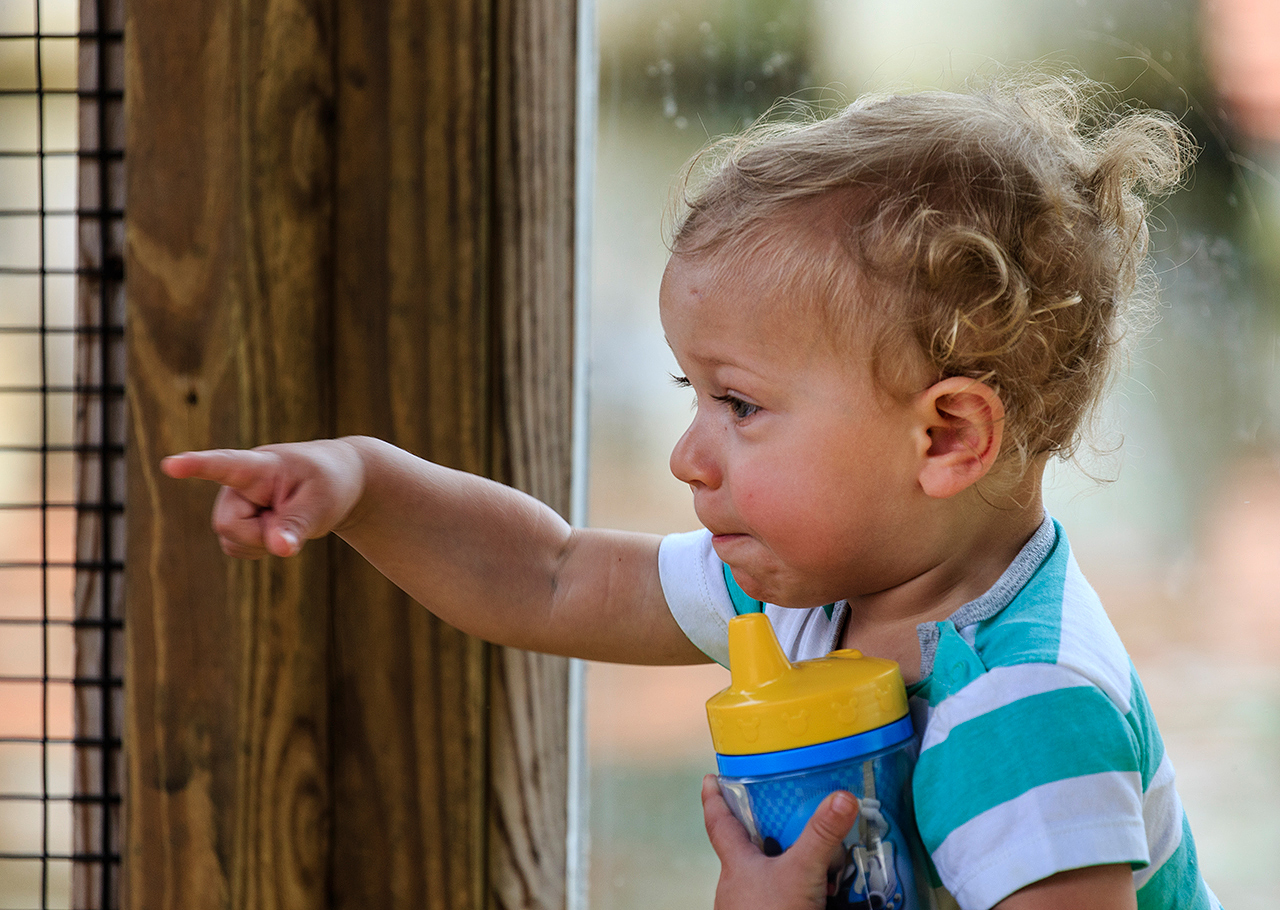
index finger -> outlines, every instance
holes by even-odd
[[[237,489],[244,489],[258,482],[264,469],[274,459],[269,454],[249,450],[220,449],[178,453],[162,459],[160,467],[165,474],[176,479],[201,479],[211,481]]]

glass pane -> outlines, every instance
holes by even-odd
[[[5,81],[6,87],[15,90],[33,90],[37,87],[36,68],[36,40],[23,38],[0,41],[0,71],[9,74]]]
[[[591,525],[663,532],[698,527],[687,489],[669,476],[666,458],[690,419],[690,396],[666,376],[676,369],[657,318],[657,289],[665,261],[664,220],[682,165],[708,140],[738,129],[786,95],[834,106],[869,90],[958,86],[1000,63],[1040,60],[1078,66],[1131,101],[1175,112],[1194,133],[1202,150],[1189,185],[1153,213],[1152,251],[1161,290],[1160,319],[1138,347],[1128,374],[1109,398],[1092,449],[1049,472],[1047,506],[1066,527],[1082,569],[1098,590],[1139,669],[1159,720],[1210,885],[1228,907],[1264,908],[1274,903],[1269,860],[1280,848],[1280,785],[1270,772],[1280,742],[1280,375],[1280,18],[1266,2],[1169,0],[1155,16],[1147,5],[1108,0],[1064,4],[1045,0],[862,0],[858,4],[813,0],[596,0],[600,58],[591,330]],[[718,868],[702,829],[697,783],[715,764],[701,706],[727,679],[722,669],[644,670],[593,665],[588,677],[592,794],[592,905],[612,908],[709,906]]]
[[[0,96],[0,152],[33,152],[37,150],[38,126],[38,100],[33,96],[19,94]]]
[[[46,34],[71,34],[76,32],[79,24],[79,3],[75,0],[40,0],[39,5],[40,20],[42,32]]]
[[[34,156],[28,157],[0,157],[0,212],[31,211],[39,208],[39,160]],[[5,46],[0,41],[0,50]]]
[[[41,905],[42,887],[42,864],[39,860],[19,859],[0,859],[0,910],[27,910]]]
[[[43,87],[47,90],[75,90],[77,86],[77,39],[60,37],[41,41],[41,61],[43,72]],[[42,26],[46,33],[51,30],[47,22],[42,22]]]

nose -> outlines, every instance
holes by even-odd
[[[694,420],[674,446],[669,463],[672,474],[678,479],[694,488],[718,486],[721,480],[721,469],[709,436],[715,432],[714,428],[707,426],[706,421],[699,416],[695,416]]]

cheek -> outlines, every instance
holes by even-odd
[[[808,472],[789,470],[784,473],[770,475],[769,479],[744,484],[735,498],[737,510],[761,537],[766,539],[774,550],[796,553],[811,550],[831,528],[831,491],[824,479]]]

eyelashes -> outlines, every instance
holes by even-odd
[[[728,407],[731,412],[737,420],[741,421],[750,417],[760,410],[759,406],[745,401],[737,396],[725,393],[727,394],[711,396],[713,400]],[[673,384],[678,388],[691,388],[692,384],[686,375],[669,374]]]
[[[759,406],[750,403],[730,394],[712,396],[714,400],[727,406],[737,420],[742,421],[753,415],[759,410]]]

